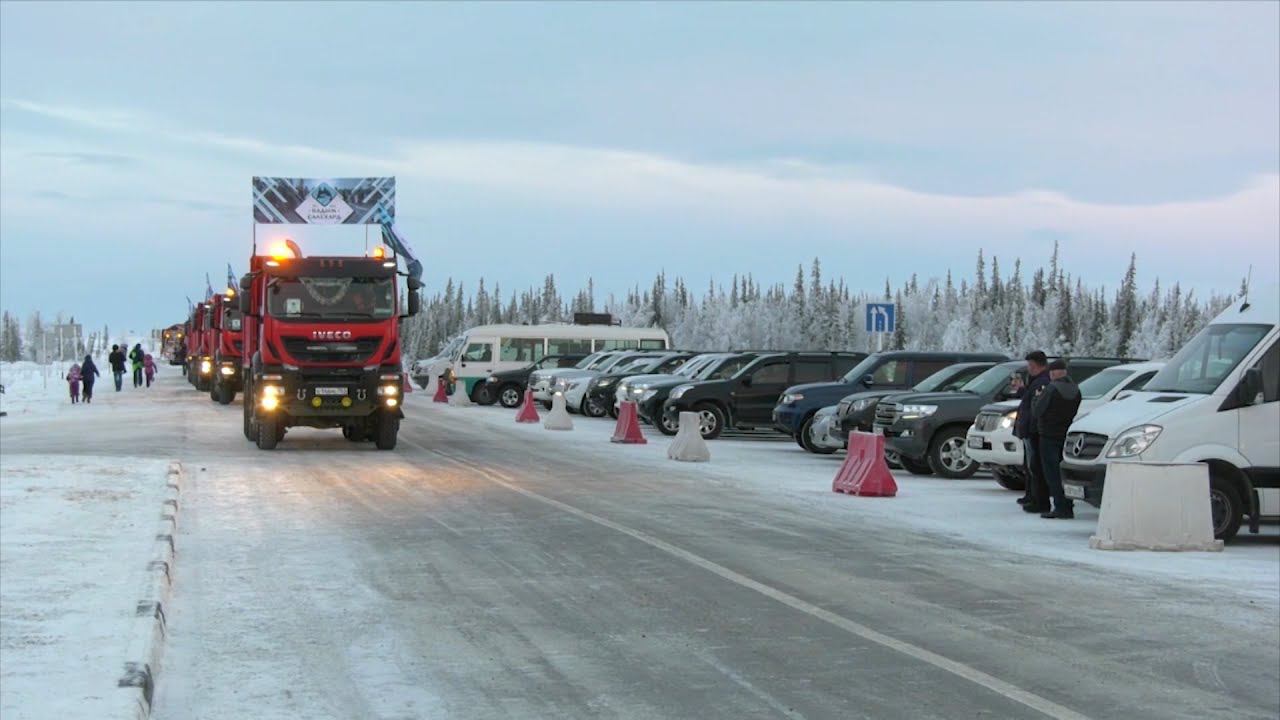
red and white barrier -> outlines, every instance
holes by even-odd
[[[448,403],[447,384],[442,378],[437,378],[436,383],[436,390],[433,397],[433,402],[440,403]]]
[[[610,442],[630,444],[646,444],[647,440],[641,431],[638,417],[637,406],[634,401],[627,400],[621,402],[615,430]]]
[[[536,409],[531,389],[526,389],[523,402],[518,408],[515,420],[518,423],[536,423],[540,422],[540,417]]]
[[[834,492],[865,496],[888,497],[895,496],[897,491],[896,483],[884,458],[884,436],[854,431],[849,434],[847,457],[833,480],[832,488]]]

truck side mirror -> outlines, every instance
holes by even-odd
[[[407,280],[407,286],[408,290],[412,292],[416,292],[421,289],[422,289],[423,285],[421,281],[417,278],[413,277],[409,277]]]
[[[1113,399],[1113,401],[1117,401],[1122,400],[1134,394],[1134,390],[1124,390],[1117,394]]]
[[[238,299],[240,312],[245,315],[250,315],[252,310],[249,293],[246,288],[246,291],[240,294]]]
[[[407,313],[408,316],[415,316],[421,311],[421,298],[419,293],[415,290],[411,290],[408,296]]]
[[[240,278],[240,286],[242,294],[247,294],[251,287],[252,281],[252,274],[246,274]]]

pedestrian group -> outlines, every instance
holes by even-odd
[[[1066,362],[1058,358],[1050,362],[1043,351],[1034,351],[1026,355],[1028,378],[1020,389],[1020,402],[1014,427],[1014,435],[1022,440],[1027,474],[1026,494],[1017,501],[1027,513],[1038,513],[1045,519],[1070,519],[1074,517],[1073,502],[1065,496],[1061,473],[1061,465],[1067,431],[1074,419],[1082,398],[1078,387],[1068,375]]]
[[[133,387],[150,387],[155,379],[156,367],[152,355],[143,350],[140,343],[136,343],[126,356],[125,350],[119,345],[113,345],[108,357],[108,362],[113,376],[115,389],[118,393],[123,387],[123,378],[126,371],[126,360],[131,364]],[[92,402],[94,384],[100,373],[90,354],[86,354],[81,364],[72,364],[65,378],[68,383],[70,399],[73,404]]]

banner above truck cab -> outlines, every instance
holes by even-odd
[[[326,179],[304,178],[261,177],[254,176],[253,181],[253,208],[255,224],[390,224],[394,221],[395,207],[395,177],[335,178]]]

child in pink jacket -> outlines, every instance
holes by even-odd
[[[70,399],[73,404],[78,404],[80,397],[81,371],[79,364],[72,364],[66,377],[69,384]]]
[[[143,367],[145,375],[145,379],[146,387],[150,387],[153,381],[156,371],[156,367],[151,354],[146,354],[144,357]]]

